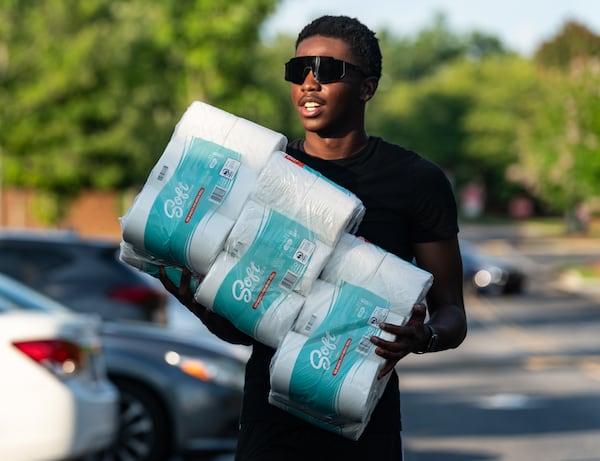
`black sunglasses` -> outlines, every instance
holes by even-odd
[[[303,84],[307,74],[311,70],[316,81],[323,84],[339,81],[345,77],[347,70],[353,70],[358,72],[364,76],[366,75],[360,68],[348,62],[331,57],[325,56],[304,56],[300,57],[295,57],[289,60],[285,65],[285,80],[297,84]]]

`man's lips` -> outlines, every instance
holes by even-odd
[[[312,116],[317,115],[325,104],[325,102],[319,98],[311,97],[304,97],[299,100],[298,104],[300,111],[303,116]]]

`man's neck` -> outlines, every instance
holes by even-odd
[[[309,155],[327,160],[337,160],[350,157],[358,153],[365,148],[368,142],[368,134],[364,131],[359,132],[353,132],[343,137],[323,137],[314,132],[306,132],[305,136],[304,147],[305,152]]]

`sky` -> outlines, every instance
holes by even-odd
[[[555,35],[562,27],[566,21],[572,19],[585,25],[595,33],[600,35],[600,0],[397,0],[282,0],[274,15],[266,23],[263,30],[265,38],[273,37],[280,32],[296,35],[304,25],[322,14],[345,15],[355,17],[375,31],[385,28],[400,36],[411,36],[424,27],[431,25],[435,14],[439,12],[444,13],[450,30],[459,34],[478,30],[499,37],[505,46],[526,56],[531,56],[539,44]]]

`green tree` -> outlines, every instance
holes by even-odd
[[[581,58],[586,58],[593,57],[600,58],[600,35],[596,34],[583,24],[573,21],[568,21],[556,35],[539,46],[534,55],[534,61],[544,67],[552,67],[564,69],[568,69],[572,61]]]
[[[495,56],[475,64],[467,61],[457,67],[455,79],[462,82],[462,90],[470,95],[471,105],[463,120],[462,127],[466,134],[463,173],[468,178],[481,178],[489,192],[487,205],[490,210],[504,212],[507,204],[515,194],[522,192],[522,186],[513,184],[507,177],[507,169],[517,160],[517,142],[518,132],[523,128],[529,102],[539,98],[539,84],[531,62],[515,55]]]
[[[447,64],[431,75],[416,82],[399,82],[386,91],[384,98],[380,93],[373,101],[369,121],[369,130],[381,134],[393,141],[415,150],[439,164],[452,174],[458,188],[475,179],[483,181],[488,189],[489,204],[495,209],[503,210],[515,189],[505,178],[506,168],[516,160],[516,136],[521,127],[527,100],[535,94],[537,84],[534,69],[529,62],[515,55],[495,55],[479,61],[462,58]]]
[[[0,0],[0,146],[3,166],[2,177],[4,184],[35,187],[62,197],[72,197],[84,188],[109,188],[124,189],[141,183],[164,148],[175,124],[188,104],[197,98],[233,111],[259,106],[260,97],[244,91],[253,86],[250,74],[253,50],[258,43],[260,23],[275,9],[276,0],[250,0],[243,2],[214,0],[171,2],[156,0],[46,0],[42,2]]]
[[[511,170],[511,177],[527,186],[550,210],[570,213],[578,204],[600,197],[600,91],[600,60],[596,59],[574,61],[568,72],[556,71],[546,71],[540,74],[543,94],[532,102],[529,118],[520,133],[519,139],[518,162]]]

